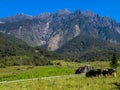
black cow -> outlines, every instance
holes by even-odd
[[[95,70],[91,70],[86,73],[86,77],[99,76],[102,74],[101,69],[97,69]]]
[[[113,68],[109,68],[102,71],[103,76],[114,75],[112,76],[116,77],[116,69]]]

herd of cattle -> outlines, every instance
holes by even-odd
[[[99,69],[95,69],[89,65],[85,65],[85,66],[78,68],[75,72],[75,74],[78,74],[85,73],[86,77],[99,76],[104,75],[102,76],[114,75],[112,76],[116,77],[116,69],[112,68],[107,68],[103,70]]]

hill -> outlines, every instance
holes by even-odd
[[[12,56],[21,55],[26,55],[31,53],[31,47],[26,44],[26,43],[21,40],[14,37],[13,36],[1,33],[0,34],[0,57]]]
[[[24,42],[21,40],[14,37],[13,36],[1,33],[0,34],[0,67],[2,67],[14,65],[44,65],[53,64],[49,61],[52,59],[53,61],[53,59],[57,59],[61,58],[61,56],[57,54],[46,50],[39,47],[35,47],[35,48],[29,46]]]
[[[70,60],[76,61],[85,60],[92,60],[90,61],[97,60],[110,60],[113,53],[113,52],[117,52],[120,56],[120,45],[117,45],[113,43],[111,43],[101,39],[88,36],[82,35],[80,35],[75,38],[71,40],[65,44],[57,50],[56,51],[56,52],[61,53],[61,54],[70,58]]]

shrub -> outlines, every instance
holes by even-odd
[[[2,63],[0,63],[0,68],[5,68],[6,66]]]
[[[55,64],[61,66],[63,65],[59,62],[58,62]]]

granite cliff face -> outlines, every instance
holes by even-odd
[[[3,18],[0,19],[0,28],[0,32],[6,33],[14,36],[28,43],[29,45],[34,46],[38,46],[45,45],[48,50],[53,51],[57,50],[57,49],[70,40],[71,40],[77,36],[82,35],[90,36],[92,37],[99,38],[109,41],[113,43],[120,43],[120,24],[108,17],[102,17],[89,11],[83,12],[79,10],[78,10],[73,13],[72,13],[67,10],[60,10],[57,12],[52,14],[46,13],[41,14],[37,16],[33,16],[22,14],[16,15],[11,17]]]

